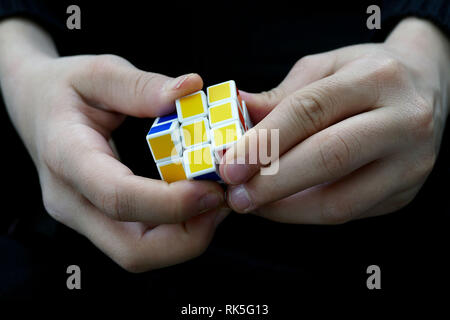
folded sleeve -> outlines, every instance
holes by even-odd
[[[34,0],[0,0],[0,21],[9,17],[23,17],[34,21],[43,27],[49,32],[54,35],[59,34],[64,31],[64,21],[61,19],[64,18],[65,10],[58,1],[48,1],[42,0],[38,1]]]
[[[445,33],[450,38],[450,1],[446,0],[395,0],[397,1],[387,0],[380,3],[381,15],[381,30],[376,30],[373,34],[373,39],[376,41],[383,41],[401,20],[407,17],[416,17],[428,20],[433,23]]]

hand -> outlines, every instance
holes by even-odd
[[[111,132],[121,124],[126,115],[141,117],[154,117],[173,111],[175,99],[202,88],[202,79],[196,74],[183,75],[175,79],[159,74],[141,71],[122,58],[113,55],[58,57],[51,40],[40,28],[29,22],[13,19],[0,23],[0,64],[1,84],[8,111],[38,170],[45,207],[51,216],[84,235],[120,265],[129,271],[138,272],[177,263],[198,255],[207,247],[217,225],[227,214],[227,209],[220,209],[224,202],[223,189],[216,183],[205,181],[181,181],[169,184],[163,181],[136,176],[118,160],[110,144]],[[143,141],[144,137],[134,137]]]
[[[447,115],[450,77],[450,55],[449,42],[441,32],[430,23],[413,18],[402,21],[384,43],[351,46],[329,52],[305,57],[297,62],[285,79],[277,88],[260,94],[241,93],[254,120],[259,123],[238,142],[235,149],[228,150],[220,168],[221,174],[226,182],[234,185],[227,192],[229,206],[239,212],[249,212],[281,222],[323,224],[341,223],[358,218],[380,215],[399,209],[411,201],[419,190],[434,165]],[[277,175],[258,175],[263,160],[258,156],[257,164],[249,164],[249,142],[261,129],[279,129],[279,156],[272,159],[272,163],[280,166]],[[278,143],[270,140],[270,133],[266,142],[257,137],[258,147]],[[247,164],[234,164],[245,159]]]

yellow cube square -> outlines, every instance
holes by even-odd
[[[238,139],[242,137],[244,131],[240,123],[237,119],[233,121],[211,129],[211,143],[215,157],[219,160],[223,154],[225,150],[235,143]]]
[[[216,166],[212,148],[210,144],[204,144],[199,146],[191,148],[185,150],[183,154],[183,158],[185,165],[186,174],[189,179],[194,178],[199,176],[216,172]]]
[[[161,179],[169,183],[181,180],[185,180],[186,176],[182,159],[180,158],[175,158],[165,162],[161,162],[157,163],[157,167],[161,177]]]
[[[210,107],[208,111],[209,117],[209,123],[211,128],[225,123],[230,121],[237,120],[241,121],[242,126],[244,127],[244,122],[245,120],[243,114],[240,109],[236,100],[234,99],[228,99],[221,102]]]
[[[180,156],[182,152],[181,140],[180,138],[178,121],[171,121],[160,125],[156,125],[152,126],[147,136],[147,141],[153,157],[155,162],[167,160],[175,156]]]
[[[237,89],[235,82],[232,80],[214,85],[207,87],[208,105],[213,105],[227,99],[233,99],[239,102],[239,107],[241,107],[241,98]]]
[[[207,115],[207,102],[206,97],[204,92],[200,90],[200,91],[194,93],[181,98],[175,101],[178,117],[179,122],[183,122],[199,117],[203,117]]]
[[[206,117],[204,118],[199,118],[188,122],[184,122],[181,126],[181,133],[182,143],[184,148],[188,148],[197,145],[209,142],[210,140],[209,129],[209,125]]]

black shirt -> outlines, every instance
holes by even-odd
[[[449,206],[445,184],[450,176],[447,131],[444,137],[439,158],[434,170],[415,200],[402,210],[386,216],[356,221],[337,226],[316,226],[280,224],[249,215],[232,214],[219,227],[209,248],[201,257],[179,265],[138,275],[125,272],[80,235],[48,217],[42,205],[38,179],[32,163],[3,111],[1,135],[6,138],[8,151],[2,158],[2,168],[11,168],[4,180],[9,186],[5,198],[9,208],[0,218],[4,223],[0,245],[5,254],[0,265],[0,292],[26,297],[115,297],[119,294],[135,299],[145,299],[153,307],[166,303],[176,307],[172,312],[185,303],[264,303],[274,306],[279,302],[284,309],[274,307],[273,313],[296,309],[295,301],[314,297],[349,295],[367,297],[368,292],[365,284],[367,265],[378,264],[383,271],[383,295],[393,296],[406,292],[434,290],[436,282],[441,281],[449,265],[443,261],[448,249]],[[54,4],[34,1],[1,1],[0,16],[24,15],[40,23],[52,34],[61,55],[112,53],[122,56],[141,69],[174,76],[197,71],[203,78],[206,86],[234,78],[239,88],[252,92],[267,90],[277,85],[297,60],[303,56],[368,41],[381,41],[404,16],[414,15],[430,19],[448,34],[450,29],[450,13],[448,1],[400,1],[379,4],[383,17],[381,31],[371,31],[366,28],[367,6],[377,2],[343,3],[327,2],[286,4],[280,1],[273,5],[224,2],[213,7],[207,4],[175,3],[112,3],[60,1]],[[143,138],[152,120],[129,118],[113,135],[122,159],[136,175],[159,177]],[[69,264],[78,264],[83,271],[83,288],[79,293],[65,288],[66,269]],[[73,3],[79,4],[81,11],[81,30],[68,30],[65,26],[66,8]]]

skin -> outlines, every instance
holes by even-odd
[[[227,200],[231,208],[240,213],[253,213],[266,218],[287,223],[332,224],[341,223],[355,219],[385,214],[401,208],[410,202],[418,192],[434,165],[448,113],[450,86],[450,48],[448,40],[432,23],[409,17],[400,23],[383,43],[355,45],[320,54],[307,56],[299,60],[279,86],[269,91],[258,94],[240,92],[246,102],[252,117],[258,124],[237,143],[236,148],[228,150],[219,169],[224,180],[232,185],[227,192]],[[249,142],[251,136],[257,136],[260,129],[279,129],[280,157],[272,157],[272,162],[278,162],[279,172],[275,175],[259,175],[263,160],[259,158],[256,164],[238,164],[249,159]],[[263,148],[262,137],[257,137],[258,147]],[[265,144],[275,143],[269,135]]]
[[[337,223],[360,217],[388,213],[408,203],[418,191],[434,164],[447,114],[450,70],[448,40],[428,22],[408,18],[396,27],[385,43],[353,46],[300,59],[278,88],[259,94],[241,92],[256,125],[237,145],[237,149],[226,152],[225,164],[220,167],[223,178],[232,185],[228,191],[228,204],[238,212],[251,212],[273,220],[294,223]],[[8,112],[38,170],[45,207],[52,217],[84,235],[127,271],[139,272],[179,263],[201,254],[209,244],[216,227],[228,214],[222,189],[216,183],[204,181],[180,181],[172,184],[136,176],[120,162],[111,142],[111,132],[120,125],[126,116],[153,117],[173,111],[174,99],[203,88],[202,80],[197,74],[184,75],[174,79],[164,75],[141,71],[122,58],[112,55],[59,57],[49,36],[37,25],[22,19],[7,19],[0,23],[0,83]],[[258,175],[259,165],[231,165],[235,157],[246,157],[245,140],[260,128],[280,128],[280,159],[280,172],[274,176]],[[250,206],[241,208],[237,200],[246,198],[242,196],[249,195]]]
[[[111,132],[121,124],[127,115],[138,117],[156,117],[173,111],[175,99],[201,89],[204,84],[198,74],[183,75],[175,79],[164,75],[141,71],[124,59],[113,55],[59,57],[49,36],[39,27],[28,21],[17,19],[10,19],[0,23],[0,78],[2,91],[10,117],[26,146],[38,170],[45,208],[52,217],[89,238],[92,242],[126,270],[133,272],[139,272],[175,264],[192,258],[202,253],[208,245],[216,227],[228,215],[229,209],[224,209],[224,191],[216,182],[200,181],[181,181],[169,184],[163,181],[136,176],[120,162],[110,140]]]

